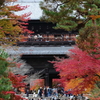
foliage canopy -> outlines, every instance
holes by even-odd
[[[69,59],[58,59],[57,57],[57,61],[51,62],[54,63],[54,67],[55,67],[57,72],[59,70],[62,81],[65,85],[65,89],[67,90],[71,88],[73,90],[72,92],[76,94],[85,93],[91,91],[91,89],[95,88],[95,83],[100,89],[100,0],[44,0],[44,2],[42,2],[41,1],[40,6],[43,11],[43,15],[41,18],[41,20],[56,23],[56,27],[53,28],[58,29],[63,29],[69,31],[74,30],[78,30],[79,32],[79,36],[76,41],[78,48],[74,48],[73,50],[69,50],[72,52],[69,55]]]
[[[13,5],[10,3],[17,1],[15,0],[5,0],[1,6],[0,7],[0,45],[4,44],[2,45],[14,44],[19,41],[23,40],[24,37],[25,39],[25,35],[24,35],[25,33],[29,34],[32,32],[27,29],[27,23],[28,25],[27,21],[29,20],[30,13],[31,15],[30,11],[29,13],[27,13],[20,15],[21,16],[15,14],[15,12],[22,11],[20,10],[24,10],[29,6],[20,6],[19,4]]]
[[[55,29],[63,29],[68,31],[73,30],[78,30],[84,27],[86,23],[91,21],[91,17],[89,16],[94,15],[99,15],[100,13],[100,1],[98,0],[44,0],[44,2],[42,2],[41,1],[40,6],[43,11],[43,17],[42,15],[41,20],[44,20],[50,22],[56,23],[56,25]]]

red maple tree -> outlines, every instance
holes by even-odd
[[[54,63],[55,70],[60,72],[60,76],[62,80],[62,83],[64,83],[65,90],[71,89],[71,91],[73,94],[88,93],[96,87],[94,86],[98,86],[99,89],[100,87],[100,26],[96,24],[96,19],[100,18],[100,16],[98,15],[94,15],[92,16],[88,16],[91,18],[92,24],[93,25],[87,26],[86,26],[78,32],[80,33],[78,38],[76,39],[77,47],[74,47],[76,48],[70,50],[69,58],[68,59],[64,59],[56,58],[57,61],[53,61],[51,62]]]
[[[100,81],[100,60],[94,58],[90,56],[87,52],[83,51],[76,47],[75,48],[70,50],[72,52],[69,54],[70,58],[68,59],[57,59],[57,61],[52,61],[53,64],[54,62],[54,67],[57,69],[55,70],[60,72],[60,76],[64,83],[65,90],[67,90],[71,88],[73,90],[72,92],[76,94],[83,93],[88,91],[93,88],[94,88],[94,83],[95,85],[97,81]]]

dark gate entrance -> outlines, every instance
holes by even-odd
[[[53,56],[60,57],[67,57],[64,55],[24,55],[23,54],[22,59],[26,61],[26,63],[27,63],[32,66],[34,70],[31,70],[33,71],[29,73],[34,74],[35,72],[43,70],[42,75],[41,79],[42,78],[45,79],[45,83],[44,81],[45,84],[43,85],[48,86],[52,87],[52,79],[56,78],[60,78],[58,74],[60,73],[56,72],[54,68],[52,63],[48,62],[51,61],[55,60],[55,57]]]

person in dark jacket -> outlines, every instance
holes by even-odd
[[[38,94],[42,99],[43,89],[41,86],[38,91]]]

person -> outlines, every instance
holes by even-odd
[[[27,97],[29,97],[30,91],[29,89],[26,89],[26,93]]]
[[[44,96],[47,97],[48,95],[47,91],[47,87],[44,87]]]
[[[36,91],[34,89],[33,93],[33,97],[37,97]]]
[[[59,87],[57,88],[58,96],[61,96],[61,87]]]
[[[51,96],[52,94],[52,88],[48,88],[47,91],[48,89],[48,96]]]
[[[48,97],[51,96],[52,92],[52,90],[48,85],[47,88],[47,95]]]
[[[42,35],[38,34],[38,37],[39,41],[42,41]]]
[[[41,97],[42,99],[43,89],[41,86],[38,90],[38,94],[40,98]]]
[[[38,37],[37,35],[34,35],[34,41],[37,41]]]
[[[52,91],[52,95],[57,97],[58,96],[57,92],[57,88],[53,87]]]

